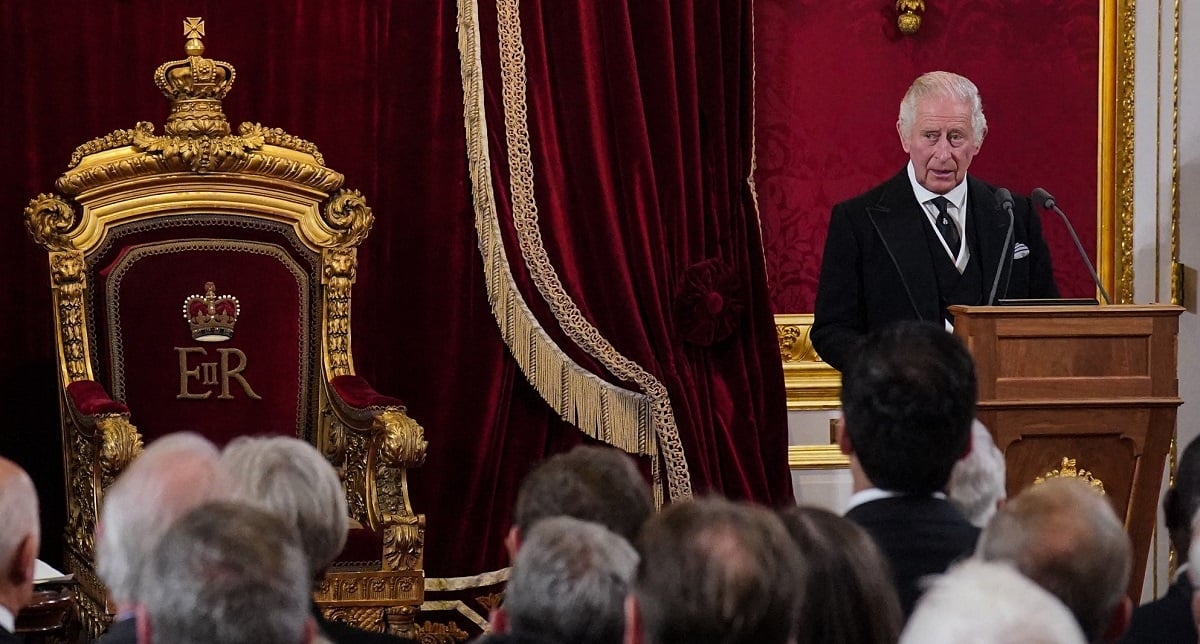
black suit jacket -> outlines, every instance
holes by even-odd
[[[0,644],[21,644],[21,640],[14,634],[1,627],[0,628]]]
[[[97,640],[97,644],[137,644],[137,620],[133,615],[128,617],[115,619],[106,632]]]
[[[811,339],[818,354],[830,365],[843,371],[860,337],[872,330],[902,320],[925,320],[941,324],[945,317],[945,304],[936,279],[933,252],[945,253],[940,247],[933,249],[927,241],[928,217],[914,195],[906,168],[890,180],[857,197],[836,205],[831,215],[819,281]],[[970,263],[979,262],[985,300],[1000,269],[996,298],[1049,298],[1058,296],[1048,251],[1042,236],[1040,219],[1028,197],[1015,197],[1013,207],[1013,241],[1005,248],[1008,218],[994,196],[995,188],[968,175],[967,221],[968,235],[977,238],[977,250],[973,248]],[[1014,260],[1014,249],[1020,243],[1030,252]]]
[[[904,614],[909,616],[922,591],[918,582],[925,576],[944,572],[954,561],[970,556],[981,531],[968,522],[949,501],[931,496],[901,496],[870,501],[855,507],[846,513],[846,517],[862,526],[877,544],[889,562]]]
[[[1165,596],[1153,602],[1148,603],[1134,610],[1129,628],[1119,641],[1119,644],[1192,644],[1197,643],[1197,631],[1191,609],[1192,588],[1185,573],[1169,589]]]

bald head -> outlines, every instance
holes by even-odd
[[[104,496],[97,537],[97,572],[107,586],[114,600],[123,608],[139,601],[138,578],[144,556],[154,548],[161,537],[177,518],[199,505],[229,496],[219,463],[219,452],[211,442],[195,433],[175,433],[157,439],[120,475]]]
[[[37,495],[32,481],[22,468],[10,460],[0,457],[0,516],[4,518],[0,525],[0,603],[15,613],[28,602],[32,595],[33,562],[37,555],[40,533]]]

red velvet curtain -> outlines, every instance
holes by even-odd
[[[589,0],[521,1],[519,16],[525,60],[527,118],[538,221],[548,260],[581,313],[614,348],[661,380],[669,392],[693,490],[781,504],[793,499],[786,463],[786,418],[777,340],[766,294],[761,236],[749,178],[753,148],[753,7],[751,2],[593,2]],[[594,372],[605,371],[562,332],[526,269],[531,254],[515,240],[505,133],[515,125],[504,118],[496,1],[479,2],[483,74],[493,178],[510,265],[540,323],[572,357]]]
[[[224,105],[231,122],[258,121],[316,143],[329,164],[366,195],[378,219],[362,250],[354,304],[354,348],[358,370],[382,392],[402,397],[427,431],[429,460],[410,477],[414,506],[428,517],[426,569],[434,577],[470,575],[507,565],[502,542],[517,484],[535,462],[581,441],[583,435],[549,409],[515,366],[489,308],[476,236],[467,167],[455,2],[378,2],[371,0],[264,0],[232,4],[215,0],[47,0],[0,3],[0,69],[8,83],[0,96],[0,121],[6,125],[2,155],[0,289],[7,314],[0,323],[0,396],[10,419],[0,449],[32,470],[44,500],[46,559],[60,560],[61,463],[46,256],[26,237],[19,214],[32,196],[51,190],[75,146],[144,119],[162,125],[169,106],[150,79],[159,63],[183,57],[182,19],[198,15],[206,18],[206,55],[235,64],[238,79]],[[777,503],[789,500],[782,380],[763,281],[763,259],[753,203],[744,180],[750,172],[751,2],[696,3],[628,1],[523,3],[539,196],[550,253],[575,299],[604,335],[668,384],[683,437],[694,486]],[[741,314],[717,321],[692,314],[691,337],[710,338],[728,326],[732,335],[709,346],[685,343],[673,306],[685,276],[700,285],[725,284],[723,292],[741,302]],[[729,310],[697,286],[702,306],[683,310]]]

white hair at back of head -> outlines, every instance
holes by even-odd
[[[974,560],[968,560],[953,567],[945,574],[932,578],[927,590],[919,601],[900,638],[899,644],[959,644],[966,641],[975,644],[1085,644],[1084,636],[1071,612],[1056,598],[1007,564]]]
[[[248,504],[274,513],[298,530],[311,574],[315,576],[324,571],[343,549],[347,540],[348,514],[346,498],[337,471],[314,446],[298,438],[283,436],[240,437],[227,445],[221,456],[222,464],[231,480],[234,498]]]
[[[972,446],[968,455],[956,463],[952,472],[948,488],[948,497],[972,524],[982,528],[995,513],[999,502],[1006,497],[1006,467],[1003,453],[996,446],[988,429],[976,419],[972,428]]]
[[[0,486],[0,532],[0,564],[5,571],[16,555],[19,547],[26,538],[32,536],[36,544],[40,536],[39,510],[36,489],[31,479],[24,471],[14,470],[9,479]]]
[[[157,438],[133,461],[106,492],[102,502],[96,545],[97,572],[117,603],[138,601],[138,577],[143,559],[177,518],[202,503],[223,498],[227,493],[219,463],[219,451],[210,441],[193,432],[177,432]]]

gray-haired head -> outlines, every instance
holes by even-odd
[[[980,644],[1084,644],[1085,640],[1072,615],[1059,600],[1007,564],[974,560],[967,560],[932,580],[909,619],[899,640],[899,644],[958,644],[965,641]]]
[[[103,498],[96,541],[97,573],[119,606],[138,602],[141,597],[138,587],[139,573],[144,559],[173,521],[198,505],[227,496],[223,475],[218,462],[219,452],[211,442],[195,433],[181,432],[163,436],[149,444],[108,489]]]
[[[199,506],[176,521],[162,537],[147,561],[143,604],[152,640],[177,644],[301,644],[307,632],[310,606],[310,578],[295,530],[276,515],[240,503],[218,502]]]
[[[584,644],[611,644],[621,642],[624,622],[624,601],[639,558],[633,548],[624,538],[596,524],[568,517],[554,517],[537,522],[525,537],[514,563],[504,602],[512,633],[531,635],[550,641]]]
[[[0,457],[0,515],[3,519],[0,523],[0,577],[0,598],[4,599],[3,605],[15,614],[32,596],[33,561],[37,554],[40,536],[38,499],[34,483],[22,468],[10,460]]]
[[[910,86],[900,104],[899,113],[900,130],[904,134],[909,134],[914,121],[918,105],[923,100],[930,97],[950,97],[970,104],[972,113],[972,127],[976,141],[982,141],[987,129],[987,122],[983,112],[981,99],[977,86],[970,80],[960,75],[943,71],[932,71],[919,76]]]
[[[348,516],[345,494],[336,470],[313,445],[297,438],[281,436],[264,437],[241,437],[229,443],[222,452],[221,461],[230,478],[235,499],[277,514],[298,531],[312,577],[320,576],[343,549],[347,538]]]
[[[1009,500],[990,522],[981,535],[976,554],[984,560],[1010,562],[1025,575],[1060,599],[1073,613],[1090,642],[1101,641],[1120,614],[1130,576],[1132,556],[1129,538],[1107,498],[1079,479],[1059,477],[1027,489]]]
[[[597,446],[578,446],[568,452],[553,456],[537,466],[522,481],[515,505],[513,523],[521,533],[528,531],[536,521],[553,516],[568,516],[597,523],[632,542],[641,526],[655,510],[650,489],[629,455],[616,448]]]
[[[948,497],[971,523],[980,528],[984,527],[995,513],[999,503],[1006,495],[1006,466],[1003,453],[996,446],[988,429],[976,419],[972,428],[972,443],[970,452],[954,466],[948,486]]]

